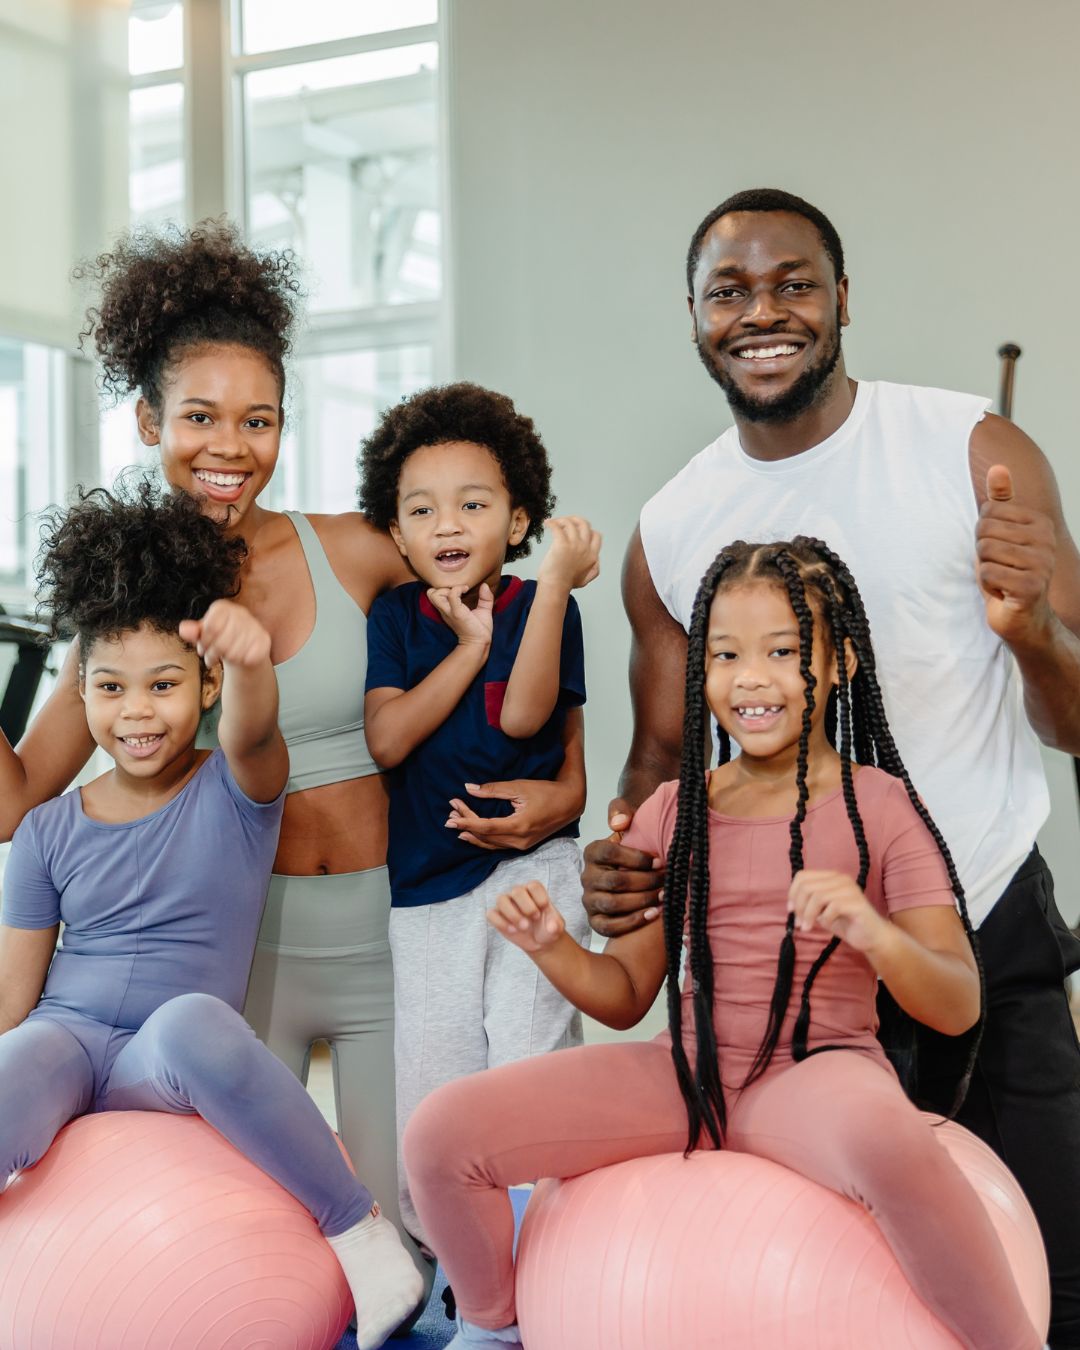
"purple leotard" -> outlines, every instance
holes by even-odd
[[[1,920],[13,928],[46,929],[64,921],[63,945],[54,958],[41,999],[23,1023],[0,1036],[0,1178],[41,1158],[58,1130],[74,1116],[94,1111],[137,1109],[199,1114],[308,1206],[327,1235],[344,1232],[371,1210],[372,1196],[351,1174],[311,1098],[284,1065],[256,1039],[240,1014],[276,846],[285,794],[269,804],[256,803],[240,792],[221,750],[215,750],[176,796],[153,814],[126,823],[105,825],[86,816],[78,789],[33,809],[16,832],[4,879]]]
[[[16,928],[42,929],[64,920],[63,942],[54,959],[41,1000],[30,1016],[54,1018],[72,1026],[102,1076],[122,1045],[158,1007],[177,995],[198,992],[214,995],[237,1011],[241,1009],[276,845],[284,799],[261,805],[247,798],[235,784],[222,751],[212,752],[177,796],[149,816],[118,824],[104,824],[85,815],[78,788],[31,811],[15,833],[4,879],[2,923]]]

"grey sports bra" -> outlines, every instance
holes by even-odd
[[[275,667],[279,689],[279,724],[291,757],[287,793],[379,773],[366,744],[363,715],[366,665],[366,616],[339,582],[311,523],[301,512],[285,511],[299,538],[314,590],[316,610],[314,627],[300,651]],[[217,706],[201,727],[199,744],[216,744]]]

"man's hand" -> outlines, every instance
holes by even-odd
[[[632,819],[634,809],[622,799],[614,799],[609,808],[609,822],[613,832],[607,839],[594,841],[584,849],[583,900],[591,927],[603,937],[615,937],[636,930],[659,917],[662,897],[663,871],[659,860],[640,850],[622,847],[621,840]]]
[[[978,564],[977,575],[990,628],[1008,644],[1022,644],[1046,633],[1055,619],[1048,599],[1056,552],[1055,524],[1045,513],[1019,505],[1014,499],[1011,472],[1002,465],[994,465],[987,470],[987,499],[982,505],[976,531]]]
[[[527,953],[532,954],[554,945],[565,931],[564,917],[553,904],[545,887],[539,882],[530,882],[497,897],[494,909],[487,911],[487,922],[509,941]]]
[[[271,645],[269,634],[246,608],[231,600],[218,600],[212,603],[201,620],[185,620],[180,623],[178,632],[181,639],[194,647],[207,666],[222,664],[254,669],[269,660]]]
[[[550,545],[537,573],[537,585],[554,585],[566,591],[583,587],[599,575],[600,534],[592,528],[588,521],[580,517],[570,516],[545,520],[545,527],[551,534]]]
[[[481,584],[475,609],[471,609],[463,603],[462,597],[467,588],[462,586],[431,588],[427,591],[427,598],[459,639],[459,644],[490,646],[493,629],[493,611],[494,597],[486,582]]]

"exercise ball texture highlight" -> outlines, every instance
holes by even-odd
[[[615,1165],[564,1182],[542,1181],[526,1209],[518,1248],[516,1286],[518,1318],[527,1350],[957,1350],[960,1344],[911,1289],[873,1219],[858,1205],[780,1165],[746,1154],[722,1151],[656,1156]],[[948,1122],[935,1132],[974,1185],[1002,1241],[1033,1324],[1045,1336],[1049,1318],[1049,1283],[1044,1249],[1034,1216],[1015,1179],[991,1150],[963,1128]]]
[[[340,1266],[307,1209],[198,1117],[141,1112],[111,1112],[80,1117],[63,1129],[38,1165],[19,1174],[0,1197],[0,1346],[7,1350],[329,1350],[339,1341],[352,1310],[351,1296]]]

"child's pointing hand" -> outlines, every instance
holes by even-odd
[[[561,913],[552,903],[546,888],[538,881],[515,887],[512,891],[497,898],[495,908],[487,912],[488,922],[507,939],[527,953],[535,953],[553,945],[565,931],[565,922]]]
[[[271,644],[269,634],[248,610],[234,601],[218,600],[212,603],[201,620],[183,620],[178,627],[181,640],[193,645],[208,667],[218,664],[255,668],[269,659]]]
[[[795,914],[796,929],[809,931],[816,926],[841,939],[860,952],[866,953],[879,943],[889,922],[873,907],[854,879],[845,873],[819,870],[803,870],[795,875],[789,891],[789,911]]]

